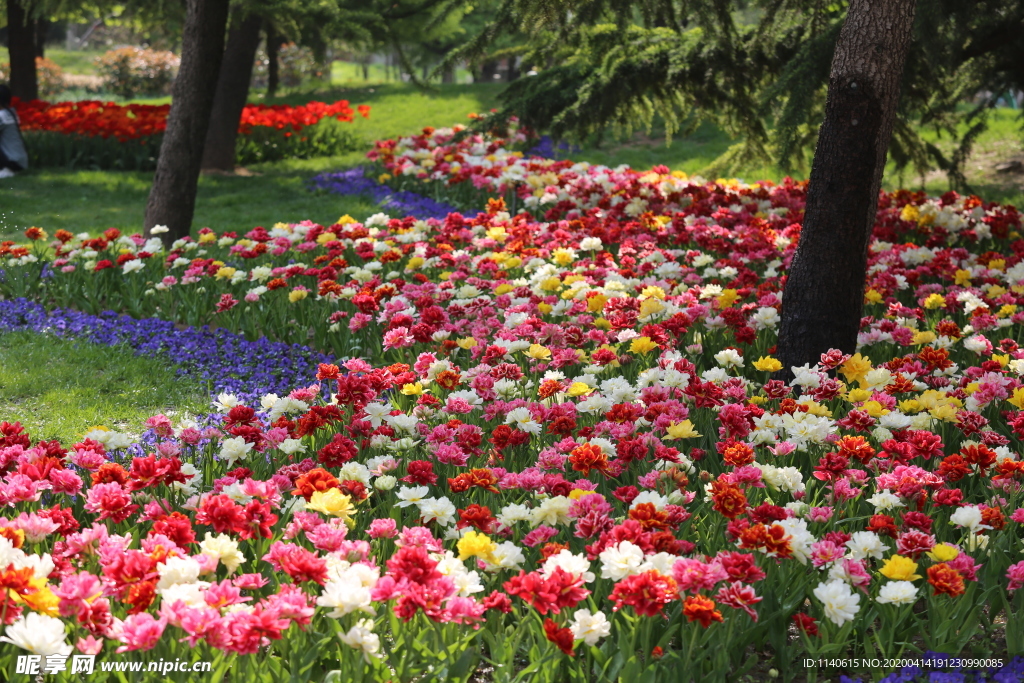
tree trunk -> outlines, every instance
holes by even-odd
[[[45,58],[45,43],[49,31],[50,23],[47,19],[38,19],[35,23],[35,56],[39,58]]]
[[[170,229],[162,235],[166,245],[189,234],[194,211],[200,165],[221,62],[223,56],[229,0],[187,0],[180,67],[172,89],[172,103],[146,208],[145,227],[148,235],[154,226],[163,225]]]
[[[9,83],[13,96],[25,101],[38,99],[38,84],[35,60],[36,53],[35,40],[35,23],[29,19],[29,0],[7,0],[7,11],[8,44],[10,63]]]
[[[508,58],[506,74],[506,81],[510,83],[518,78],[520,72],[518,66],[518,57],[514,56]]]
[[[280,74],[279,71],[279,49],[281,45],[281,39],[280,35],[276,33],[272,24],[268,21],[266,25],[266,50],[268,61],[268,74],[267,97],[275,97],[279,84]]]
[[[447,66],[442,70],[441,79],[442,84],[450,84],[455,82],[455,68],[451,66]]]
[[[255,56],[259,43],[262,18],[252,13],[235,21],[230,30],[219,72],[215,97],[205,141],[201,169],[233,171],[235,167],[237,135],[241,114],[247,100]]]
[[[915,0],[852,0],[837,43],[831,68],[824,122],[821,126],[811,171],[803,226],[784,290],[778,352],[786,375],[792,367],[818,363],[822,353],[834,348],[850,354],[855,351],[863,305],[868,243],[876,217],[881,180],[897,107],[905,58],[911,41]]]
[[[493,82],[495,77],[498,73],[499,65],[496,60],[492,60],[484,62],[481,68],[481,78],[482,82]]]

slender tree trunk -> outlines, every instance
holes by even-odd
[[[490,83],[494,81],[494,77],[498,74],[499,64],[496,60],[492,60],[484,62],[481,68],[481,81]]]
[[[38,99],[38,84],[35,60],[36,55],[35,38],[35,22],[29,19],[29,0],[7,0],[8,45],[10,61],[10,87],[13,95],[24,101]]]
[[[792,367],[818,363],[822,353],[834,348],[850,354],[855,350],[863,304],[868,244],[877,211],[879,191],[896,112],[905,59],[911,41],[915,0],[852,0],[837,43],[831,70],[824,122],[820,129],[811,171],[803,226],[784,290],[778,354],[787,374]]]
[[[50,23],[47,19],[38,19],[35,23],[35,56],[39,58],[45,58],[45,44],[49,29]]]
[[[154,226],[163,225],[170,229],[161,236],[167,244],[190,233],[204,143],[210,118],[221,60],[223,56],[229,0],[187,0],[185,24],[183,28],[181,65],[172,90],[172,105],[160,151],[153,183],[146,207],[145,226],[148,235]]]
[[[281,44],[281,37],[275,30],[272,24],[268,21],[266,25],[266,50],[268,61],[268,74],[267,97],[275,97],[279,85],[280,74],[279,71],[279,51]]]
[[[514,56],[508,58],[506,74],[506,81],[511,82],[515,80],[519,77],[518,58]]]
[[[204,148],[201,169],[233,171],[235,166],[237,133],[241,115],[247,99],[256,51],[259,43],[262,19],[253,13],[235,21],[229,33],[219,72],[216,91]]]

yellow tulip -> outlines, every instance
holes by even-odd
[[[882,575],[892,580],[905,581],[914,581],[923,577],[915,573],[918,567],[917,563],[911,559],[900,555],[894,555],[886,560],[882,568],[879,570]]]
[[[779,360],[770,356],[763,356],[753,363],[754,368],[759,371],[770,372],[775,372],[782,369],[783,365]]]
[[[658,348],[658,344],[653,341],[650,337],[642,336],[633,340],[630,347],[630,352],[644,355],[657,348]]]
[[[696,431],[692,422],[688,419],[681,422],[673,422],[667,427],[668,439],[683,439],[696,438],[703,435]]]
[[[457,543],[457,548],[459,552],[459,559],[464,560],[475,556],[488,561],[493,561],[493,553],[499,547],[486,535],[470,529]]]
[[[337,517],[347,521],[351,518],[354,511],[350,496],[344,494],[337,488],[331,488],[324,491],[314,491],[309,501],[306,505],[306,509]]]

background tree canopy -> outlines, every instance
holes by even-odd
[[[541,0],[499,0],[490,20],[474,37],[448,55],[447,63],[484,56],[500,38],[515,33],[524,43],[524,68],[536,67],[537,75],[512,83],[503,95],[502,115],[517,115],[526,125],[577,141],[663,124],[666,136],[693,131],[704,120],[711,120],[742,140],[712,166],[724,174],[741,159],[772,159],[793,170],[806,172],[822,117],[832,56],[848,3],[819,0]],[[898,169],[944,169],[955,186],[964,187],[962,166],[977,135],[984,129],[986,111],[1002,94],[1024,89],[1024,4],[989,0],[919,0],[890,155]],[[921,128],[934,130],[957,141],[954,153],[945,152],[919,135]],[[465,7],[467,0],[450,0],[438,17]]]

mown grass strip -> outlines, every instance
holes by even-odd
[[[197,386],[176,375],[174,366],[161,359],[137,356],[126,346],[109,347],[78,340],[59,339],[54,336],[25,331],[0,333],[0,421],[20,421],[34,438],[73,443],[93,426],[102,425],[117,430],[139,429],[145,419],[157,413],[194,414],[204,413],[210,404],[207,386]]]

